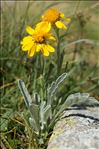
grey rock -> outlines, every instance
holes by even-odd
[[[54,128],[53,133],[49,141],[49,143],[47,149],[99,149],[99,107],[89,107],[82,109],[83,108],[73,107],[68,109],[63,113],[63,115],[60,121],[58,121]]]

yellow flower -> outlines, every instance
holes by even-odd
[[[52,35],[50,32],[51,27],[50,23],[46,22],[47,23],[43,22],[41,22],[37,24],[35,29],[34,29],[29,26],[26,27],[26,30],[29,35],[29,36],[24,37],[22,41],[21,40],[22,49],[23,51],[27,51],[29,56],[32,57],[36,52],[40,52],[40,51],[42,52],[44,56],[49,56],[50,51],[51,52],[54,52],[55,50],[52,46],[48,44],[48,41],[51,40],[56,40]]]
[[[65,23],[69,23],[70,22],[70,18],[66,18],[64,17],[64,13],[59,12],[58,10],[54,8],[51,8],[47,10],[42,17],[42,21],[46,22],[46,21],[50,23],[51,24],[55,24],[57,28],[62,29],[67,29],[67,27],[61,20],[63,19],[67,22]]]

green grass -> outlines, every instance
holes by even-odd
[[[56,2],[48,1],[50,2],[40,1],[38,2],[34,1],[26,2],[22,2],[16,1],[13,5],[8,1],[2,2],[1,19],[1,48],[0,61],[1,65],[0,70],[1,77],[0,78],[1,85],[0,89],[1,95],[1,120],[0,124],[1,138],[3,148],[10,148],[15,149],[20,148],[27,149],[33,145],[33,136],[31,128],[28,119],[29,114],[24,102],[23,98],[19,90],[17,82],[18,79],[22,79],[25,83],[32,97],[33,97],[34,92],[42,93],[52,81],[56,79],[59,75],[65,72],[69,72],[73,67],[75,70],[71,75],[64,83],[65,85],[60,88],[57,96],[58,98],[62,96],[64,101],[71,93],[82,92],[87,92],[99,99],[99,52],[98,48],[99,44],[99,28],[98,30],[99,22],[98,18],[99,16],[99,6],[93,7],[97,2],[92,1],[84,2],[86,1],[76,2]],[[67,32],[64,35],[64,31],[60,31],[61,40],[63,43],[61,47],[63,53],[62,66],[60,70],[60,74],[58,74],[56,69],[57,63],[56,53],[53,53],[50,57],[46,58],[42,56],[38,55],[38,61],[36,56],[30,59],[26,54],[21,51],[20,41],[25,34],[25,27],[28,25],[34,26],[40,19],[41,14],[45,10],[52,6],[57,7],[67,15],[73,18],[70,26]],[[88,39],[92,42],[86,43],[87,42],[82,42],[70,45],[73,41],[77,41],[81,39]]]

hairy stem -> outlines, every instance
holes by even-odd
[[[59,76],[60,72],[60,68],[61,70],[60,66],[61,62],[60,64],[60,41],[59,34],[59,30],[57,28],[56,32],[57,38],[57,73]]]

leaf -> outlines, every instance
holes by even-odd
[[[18,83],[19,87],[24,98],[25,102],[27,106],[30,111],[32,119],[32,120],[29,121],[33,121],[31,123],[33,127],[36,131],[39,131],[40,127],[39,120],[39,106],[36,104],[32,103],[32,100],[30,94],[28,92],[27,88],[25,86],[24,82],[21,80],[19,80]]]
[[[68,96],[66,100],[61,106],[59,110],[54,116],[50,124],[50,127],[52,127],[52,126],[59,117],[60,113],[61,115],[62,113],[65,109],[74,105],[80,106],[81,105],[88,105],[86,106],[90,105],[89,106],[99,105],[99,103],[94,97],[90,97],[89,94],[90,93],[74,93],[76,94],[72,94]]]
[[[43,130],[44,129],[44,125],[46,125],[49,118],[51,118],[51,105],[46,105],[46,102],[44,101],[43,100],[40,106],[40,117],[41,129]]]
[[[94,97],[90,97],[89,93],[77,93],[69,95],[64,103],[61,107],[58,113],[64,112],[62,111],[64,110],[68,107],[70,107],[74,105],[81,106],[79,105],[91,106],[92,105],[93,106],[97,104],[99,104],[99,103]]]
[[[51,98],[53,96],[59,86],[64,80],[67,76],[67,73],[63,73],[62,75],[58,77],[58,78],[54,83],[53,81],[51,85],[48,89],[48,94]]]
[[[29,107],[29,106],[32,102],[31,96],[30,95],[23,81],[22,80],[18,80],[18,85],[22,94],[24,98],[25,104],[26,102],[27,107]]]
[[[39,134],[38,128],[34,119],[30,117],[29,120],[30,124],[32,128],[35,132],[37,134]]]
[[[40,97],[40,96],[36,91],[33,95],[33,101],[37,104],[39,104],[41,100]]]
[[[95,104],[99,104],[99,103],[94,97],[90,97],[89,93],[74,93],[76,94],[72,94],[68,96],[65,103],[67,106],[78,105],[83,105],[92,106],[90,105],[94,106]]]
[[[35,121],[36,127],[37,127],[36,130],[39,130],[40,129],[39,118],[39,106],[35,104],[33,104],[33,103],[29,105],[29,110],[30,110],[33,121]]]
[[[44,120],[47,124],[47,121],[50,117],[51,119],[51,112],[52,114],[51,109],[51,105],[47,105],[44,109]]]
[[[44,107],[46,103],[45,101],[42,101],[40,107],[40,117],[41,129],[42,131],[44,128],[44,123],[45,125],[44,116]]]
[[[47,89],[48,96],[52,97],[54,94],[55,92],[56,94],[56,91],[61,83],[68,77],[72,74],[71,73],[75,70],[75,67],[71,69],[72,70],[67,73],[64,73],[58,77],[56,81],[52,82],[51,86]]]
[[[58,85],[63,82],[65,78],[66,78],[68,74],[67,73],[63,73],[61,76],[60,75],[56,81],[57,86]]]

